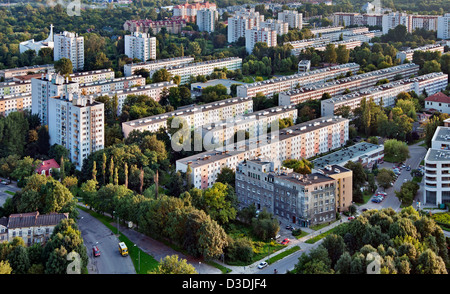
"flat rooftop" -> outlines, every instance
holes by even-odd
[[[211,80],[203,83],[201,82],[191,84],[191,89],[202,89],[206,87],[219,85],[219,84],[223,85],[228,88],[232,86],[231,85],[235,84],[242,85],[247,83],[245,83],[233,80],[225,79],[214,79],[216,80]]]
[[[314,165],[314,169],[322,169],[329,165],[339,165],[344,164],[349,161],[355,158],[358,158],[365,155],[370,152],[376,151],[378,149],[383,148],[382,146],[365,142],[361,142],[349,147],[345,147],[340,150],[324,156],[318,158],[312,161]]]
[[[450,150],[445,150],[435,149],[429,148],[425,158],[425,161],[447,162],[449,162],[450,160]]]

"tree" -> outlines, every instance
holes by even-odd
[[[385,157],[389,158],[390,161],[395,162],[404,162],[407,158],[411,157],[409,155],[409,150],[408,146],[405,142],[399,141],[395,139],[389,139],[391,140],[386,140],[384,144],[384,149]]]
[[[156,270],[147,272],[150,274],[196,274],[198,273],[195,268],[184,259],[179,259],[178,255],[170,255],[172,256],[167,256],[160,260],[160,262]]]
[[[337,49],[336,50],[337,59],[337,63],[342,64],[348,63],[348,62],[350,58],[350,50],[347,50],[345,45],[338,45]]]
[[[321,245],[327,250],[329,258],[330,258],[331,262],[331,267],[334,267],[339,258],[341,257],[344,252],[346,248],[346,246],[342,237],[335,234],[331,234],[326,237]]]
[[[159,70],[158,70],[154,73],[152,77],[152,81],[153,83],[157,83],[161,82],[170,81],[171,77],[171,74],[167,71],[168,70],[164,68]]]
[[[305,158],[300,158],[302,159],[287,159],[283,162],[283,166],[288,168],[292,168],[294,172],[302,174],[310,174],[313,167],[313,163],[309,161]]]
[[[338,55],[337,57],[336,49],[334,44],[327,44],[325,50],[324,54],[324,58],[325,62],[330,63],[336,63],[337,59]]]
[[[444,263],[441,257],[436,255],[431,249],[426,249],[419,257],[417,261],[417,263],[415,271],[419,274],[446,274],[448,273]]]
[[[73,73],[73,66],[71,60],[67,58],[62,58],[57,61],[56,61],[54,65],[55,71],[56,72],[62,75],[70,74]]]
[[[380,169],[377,176],[377,181],[379,185],[385,189],[389,188],[391,185],[391,184],[395,179],[395,173],[391,170],[390,170],[383,168],[384,169]]]
[[[400,191],[396,191],[395,193],[398,199],[405,205],[411,205],[413,202],[418,190],[419,190],[419,186],[416,182],[410,181],[406,181],[408,182],[403,183],[401,187]]]
[[[234,188],[235,186],[235,173],[232,169],[227,167],[223,167],[217,177],[216,182],[219,182],[224,184],[228,184]]]

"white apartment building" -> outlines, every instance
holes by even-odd
[[[79,84],[76,82],[70,81],[68,77],[65,78],[58,74],[47,73],[49,74],[42,74],[41,78],[33,78],[31,81],[32,107],[32,114],[38,114],[42,124],[46,125],[50,122],[48,121],[49,113],[49,107],[48,102],[50,98],[55,96],[66,95],[70,93],[77,93],[79,90]]]
[[[111,80],[115,78],[115,74],[113,70],[111,69],[100,69],[102,70],[87,71],[83,72],[79,72],[73,73],[69,75],[69,79],[74,82],[81,84],[91,83],[95,82]]]
[[[13,68],[0,70],[0,79],[1,77],[5,81],[13,80],[14,77],[23,76],[24,76],[30,73],[53,72],[54,72],[54,65],[52,64],[48,64],[46,65],[42,65],[28,66],[17,68]]]
[[[277,44],[277,31],[270,28],[264,27],[260,27],[262,28],[255,28],[249,29],[245,31],[245,44],[247,52],[250,53],[252,52],[254,47],[257,42],[262,42],[266,43],[268,47],[275,47]]]
[[[180,85],[184,84],[188,82],[191,76],[205,75],[203,76],[209,75],[214,72],[215,67],[221,69],[226,68],[233,71],[238,69],[242,69],[242,59],[237,57],[230,57],[226,58],[206,61],[194,63],[189,63],[168,67],[166,69],[171,75],[173,77],[177,75],[181,77]],[[151,76],[156,70],[150,72]]]
[[[175,111],[152,116],[122,123],[122,128],[124,133],[124,137],[126,137],[134,130],[156,132],[161,128],[166,129],[167,127],[167,119],[173,117],[180,117],[186,122],[188,127],[192,130],[199,128],[205,125],[223,120],[230,119],[236,116],[244,115],[253,112],[253,100],[249,96],[244,98],[232,98],[200,105],[195,105],[187,107],[184,107]]]
[[[425,90],[428,94],[433,94],[445,89],[448,83],[448,75],[441,72],[439,73],[432,73],[416,77],[404,79],[377,86],[366,88],[356,92],[344,95],[335,96],[335,97],[321,101],[321,115],[324,116],[334,115],[335,110],[336,110],[342,106],[350,106],[351,111],[360,106],[361,100],[365,98],[367,101],[370,97],[377,104],[383,103],[384,107],[395,105],[397,95],[403,92],[408,92],[413,91],[418,94],[420,94]]]
[[[288,23],[281,20],[269,19],[268,19],[261,23],[261,27],[264,28],[268,28],[273,31],[276,31],[276,34],[281,36],[282,35],[287,34],[289,29],[289,25]]]
[[[398,52],[396,55],[396,58],[400,59],[401,63],[402,63],[406,60],[411,61],[412,63],[414,52],[417,51],[422,51],[433,52],[437,51],[443,53],[444,53],[444,46],[437,44],[430,44],[432,45],[428,45],[408,50]]]
[[[260,23],[264,21],[264,15],[260,15],[259,12],[255,12],[253,9],[237,11],[234,16],[228,18],[228,24],[227,31],[228,35],[227,37],[228,43],[232,43],[237,41],[241,37],[245,37],[245,32],[250,29],[259,27]]]
[[[88,83],[80,84],[79,86],[82,95],[99,94],[119,90],[128,89],[133,87],[144,86],[146,83],[146,79],[141,76],[132,76],[128,77],[116,78],[110,80],[97,81]]]
[[[431,95],[425,99],[425,107],[427,110],[434,111],[438,111],[442,113],[445,113],[450,114],[450,97],[441,92],[438,92],[432,95]]]
[[[286,22],[288,23],[290,28],[297,28],[301,30],[302,28],[303,21],[302,16],[302,14],[295,10],[282,10],[284,11],[278,13],[278,20],[281,20],[282,22]]]
[[[208,32],[210,33],[215,31],[215,23],[218,19],[218,11],[214,8],[203,8],[197,11],[196,22],[199,28],[199,31],[203,31]]]
[[[249,84],[243,85],[237,87],[237,97],[254,97],[257,93],[261,93],[266,96],[271,96],[276,93],[292,90],[299,87],[311,84],[323,83],[330,79],[336,78],[338,76],[345,75],[349,72],[355,74],[361,67],[355,63],[349,63],[315,70],[307,72],[294,74],[295,75],[286,76]]]
[[[124,67],[124,76],[130,76],[134,75],[136,70],[144,69],[150,72],[156,71],[160,69],[169,67],[193,62],[195,58],[188,56],[182,56],[184,57],[179,57],[164,59],[154,60],[145,62],[125,64]]]
[[[54,61],[58,61],[62,58],[66,58],[71,60],[73,66],[73,70],[76,71],[83,70],[84,66],[84,37],[80,36],[76,33],[64,31],[63,33],[58,34],[54,35]]]
[[[328,151],[344,146],[348,138],[348,128],[349,120],[338,117],[324,117],[283,129],[278,132],[274,132],[258,138],[251,138],[241,143],[228,145],[222,148],[216,148],[215,150],[203,152],[196,155],[181,159],[176,162],[176,169],[185,173],[189,165],[192,171],[191,176],[191,182],[195,188],[205,189],[213,185],[218,175],[223,167],[228,167],[235,171],[239,164],[245,160],[251,160],[261,158],[267,159],[274,162],[279,165],[285,160],[290,158],[294,159],[309,158]]]
[[[312,84],[289,91],[279,93],[279,100],[278,105],[294,105],[302,103],[309,100],[316,100],[321,99],[323,94],[326,93],[330,94],[331,96],[343,94],[344,90],[357,91],[370,87],[375,86],[378,81],[384,79],[392,80],[397,77],[401,77],[403,78],[418,74],[419,70],[419,66],[415,64],[405,64],[403,65],[395,66],[358,75],[347,77],[334,81],[318,84]]]
[[[450,39],[450,13],[447,13],[443,15],[445,16],[441,16],[438,18],[437,31],[437,37],[443,39]]]
[[[56,144],[64,146],[69,152],[71,162],[74,163],[77,170],[81,170],[85,158],[93,152],[104,149],[104,104],[82,96],[77,94],[70,94],[50,97],[48,101],[49,113],[49,125],[50,145]]]
[[[141,86],[130,87],[121,89],[117,89],[104,92],[99,92],[88,95],[85,97],[95,99],[98,97],[103,96],[113,97],[117,96],[118,100],[118,104],[117,113],[119,115],[121,114],[123,105],[126,99],[130,95],[145,95],[158,102],[160,100],[162,91],[165,89],[169,89],[172,87],[178,87],[172,80],[168,82],[164,82],[148,84],[145,84]],[[108,88],[113,84],[105,84]]]
[[[0,97],[0,115],[6,116],[10,114],[11,112],[20,111],[31,111],[32,103],[31,92],[24,92],[26,93],[21,93],[6,95]]]
[[[148,60],[156,60],[156,37],[151,37],[150,34],[138,32],[135,32],[130,35],[125,35],[125,55],[132,59],[136,58],[144,62]]]
[[[450,203],[450,126],[450,120],[448,119],[444,121],[444,126],[438,126],[431,141],[431,148],[429,148],[424,159],[425,170],[424,179],[424,204],[437,205],[444,203]]]
[[[383,34],[387,34],[390,29],[393,29],[399,25],[404,25],[407,29],[408,33],[409,32],[411,31],[407,28],[410,28],[410,17],[411,16],[406,13],[395,12],[391,12],[391,13],[384,15],[383,14],[382,23],[382,28]]]

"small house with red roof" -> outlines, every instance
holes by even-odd
[[[438,111],[442,113],[446,113],[450,114],[450,97],[441,92],[438,92],[430,96],[425,99],[425,107],[427,110],[434,111]]]
[[[58,169],[59,171],[60,167],[59,164],[53,159],[49,159],[51,160],[47,160],[43,161],[38,167],[37,166],[36,173],[48,176],[52,175],[51,174],[51,169]]]

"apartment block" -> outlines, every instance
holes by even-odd
[[[27,93],[22,93],[6,95],[0,97],[0,115],[5,116],[9,115],[11,112],[20,111],[31,111],[32,105],[32,101],[31,92],[25,92]]]
[[[443,39],[450,39],[450,13],[446,13],[438,18],[437,33],[437,37]]]
[[[237,41],[241,37],[245,37],[245,31],[251,29],[260,27],[260,23],[264,21],[264,15],[260,15],[259,12],[255,12],[253,8],[248,10],[241,10],[236,12],[233,16],[228,18],[227,32],[228,36],[227,37],[228,43],[232,43]]]
[[[418,51],[433,52],[439,52],[444,53],[444,46],[439,44],[433,44],[431,45],[430,45],[419,47],[412,49],[398,52],[396,56],[396,58],[400,59],[401,63],[402,63],[406,60],[411,61],[412,63],[414,52]]]
[[[281,77],[254,83],[243,85],[237,87],[237,97],[254,97],[258,92],[266,96],[271,96],[276,93],[287,91],[310,84],[323,83],[330,79],[336,78],[341,75],[345,75],[349,72],[355,74],[360,68],[359,64],[353,63],[345,64],[319,69],[303,73],[298,73],[293,75]]]
[[[18,94],[23,93],[30,93],[31,91],[31,83],[28,79],[27,81],[19,82],[6,82],[0,83],[0,97],[6,95]]]
[[[245,43],[246,49],[249,54],[252,52],[254,47],[256,43],[261,42],[266,43],[268,47],[275,47],[277,44],[277,31],[267,27],[262,27],[260,28],[255,28],[249,29],[245,31]]]
[[[301,30],[302,28],[303,23],[302,14],[295,10],[282,10],[284,11],[278,13],[278,20],[288,23],[289,27],[292,28],[297,28]]]
[[[253,112],[253,100],[249,97],[244,98],[233,98],[200,105],[194,105],[181,108],[175,111],[139,119],[122,123],[122,127],[125,139],[134,130],[155,132],[162,128],[167,129],[167,120],[172,117],[180,117],[186,122],[188,127],[193,130],[208,124],[242,115]]]
[[[180,4],[173,6],[173,17],[176,18],[180,18],[189,22],[195,22],[198,18],[198,14],[200,10],[205,9],[211,9],[216,10],[218,6],[214,3],[206,2],[186,3],[188,2],[181,4]]]
[[[262,22],[260,26],[263,28],[268,28],[273,31],[276,31],[276,34],[281,36],[282,35],[287,34],[289,30],[289,25],[288,23],[281,20],[269,19],[268,19],[263,22]]]
[[[450,203],[450,120],[448,119],[444,121],[444,126],[438,126],[433,136],[431,143],[431,148],[428,149],[424,159],[425,170],[424,179],[424,199],[424,204],[437,205],[444,203]]]
[[[417,75],[419,70],[419,66],[415,64],[405,64],[403,65],[395,66],[358,75],[356,75],[321,84],[312,84],[292,90],[280,93],[278,105],[294,105],[302,103],[309,100],[316,100],[321,99],[323,94],[326,93],[330,94],[331,96],[343,94],[344,90],[355,91],[370,87],[375,86],[378,81],[384,79],[392,80],[398,77],[409,77],[413,75]]]
[[[8,81],[13,79],[14,77],[23,76],[30,74],[54,72],[54,65],[52,64],[48,64],[46,65],[42,65],[28,66],[17,68],[13,68],[0,70],[0,79],[3,79],[4,81]]]
[[[163,82],[143,85],[141,86],[134,86],[126,88],[120,89],[116,89],[105,92],[100,92],[92,94],[89,94],[85,97],[95,99],[100,96],[106,96],[113,97],[117,96],[118,100],[118,105],[117,114],[120,115],[124,103],[126,99],[129,95],[145,95],[158,102],[160,100],[162,91],[165,89],[169,89],[172,87],[177,87],[177,85],[172,81],[168,82]],[[110,87],[113,84],[109,84]]]
[[[125,53],[128,57],[132,59],[136,58],[143,62],[150,60],[156,60],[156,37],[151,37],[150,34],[139,32],[134,32],[130,35],[125,35],[124,41]]]
[[[244,206],[254,205],[259,209],[266,209],[275,215],[292,223],[297,224],[301,227],[307,227],[325,222],[333,221],[336,217],[335,202],[336,185],[337,181],[329,176],[319,173],[315,173],[304,175],[292,172],[292,169],[280,168],[273,169],[271,162],[259,160],[250,160],[240,164],[236,173],[236,193],[239,203]]]
[[[31,81],[32,107],[32,114],[38,114],[42,124],[46,126],[49,122],[48,118],[49,116],[49,107],[48,103],[50,98],[51,97],[76,93],[79,91],[79,83],[72,81],[70,81],[68,77],[65,78],[58,74],[47,73],[49,74],[42,74],[40,78],[33,78]]]
[[[353,188],[352,184],[353,180],[353,174],[352,170],[346,168],[335,164],[330,164],[321,169],[313,170],[315,172],[323,174],[336,180],[335,202],[335,206],[336,212],[342,212],[347,211],[352,204],[353,198]]]
[[[136,32],[149,33],[150,29],[154,34],[158,34],[162,28],[165,28],[169,34],[179,34],[187,24],[187,20],[180,18],[170,18],[172,19],[156,20],[147,19],[141,20],[129,20],[125,21],[123,27],[125,31]]]
[[[274,130],[278,128],[279,121],[283,119],[292,119],[293,124],[296,122],[298,110],[292,106],[279,106],[263,110],[249,113],[218,121],[207,124],[196,130],[196,133],[201,134],[204,144],[214,145],[218,144],[222,145],[234,142],[234,135],[238,132],[247,132],[249,137],[255,138],[268,133],[273,128]]]
[[[219,59],[193,63],[188,63],[172,66],[166,68],[168,72],[172,75],[172,77],[177,75],[181,77],[180,85],[185,84],[189,81],[191,75],[195,77],[199,75],[209,75],[214,72],[214,69],[217,68],[221,69],[226,68],[233,71],[238,69],[242,69],[242,59],[235,57],[231,57],[227,58]],[[151,76],[154,71],[150,72]]]
[[[194,61],[194,58],[189,56],[182,57],[178,57],[165,59],[154,60],[145,62],[125,64],[124,67],[124,76],[130,76],[134,75],[136,70],[144,69],[150,72],[153,72],[163,68],[184,64],[190,63]]]
[[[49,97],[48,102],[49,114],[48,119],[49,125],[50,145],[56,144],[64,146],[69,152],[70,160],[75,166],[77,170],[81,170],[83,164],[83,160],[87,158],[90,153],[104,149],[104,104],[96,101],[91,98],[86,98],[76,93],[72,94]]]
[[[321,115],[326,116],[333,115],[336,110],[343,106],[349,106],[353,110],[359,106],[362,99],[367,99],[372,98],[375,103],[378,104],[382,103],[384,107],[395,105],[397,95],[403,92],[408,92],[413,91],[420,95],[425,90],[430,95],[441,91],[447,87],[448,81],[448,75],[441,72],[439,73],[433,73],[416,77],[403,79],[378,86],[366,88],[356,92],[337,96],[321,101]]]
[[[62,33],[54,35],[54,61],[58,61],[62,58],[66,58],[71,60],[73,67],[73,71],[78,71],[83,70],[84,66],[84,37],[80,36],[75,33],[65,31]]]
[[[341,117],[324,117],[283,129],[278,132],[274,132],[255,138],[250,138],[244,142],[240,142],[221,147],[192,156],[181,159],[176,162],[176,170],[186,172],[188,165],[192,169],[191,182],[196,188],[204,189],[212,186],[223,167],[227,167],[235,170],[239,163],[245,160],[251,160],[261,158],[267,159],[274,162],[279,165],[286,159],[291,159],[309,158],[320,154],[343,146],[348,139],[348,130],[349,120]]]
[[[215,23],[218,19],[218,13],[216,9],[214,8],[203,8],[197,11],[196,22],[199,28],[199,31],[203,31],[208,32],[210,33],[215,31]]]
[[[98,94],[102,94],[102,93],[120,90],[127,89],[134,87],[144,86],[146,83],[146,79],[141,76],[131,76],[129,77],[115,78],[111,80],[107,80],[85,83],[79,85],[82,95]]]
[[[59,224],[61,220],[70,218],[68,213],[51,213],[42,215],[37,211],[35,212],[12,214],[7,217],[0,218],[0,243],[5,242],[10,242],[17,237],[23,239],[25,246],[29,247],[35,244],[39,244],[43,246],[50,238],[55,227]]]
[[[115,74],[113,70],[111,69],[102,69],[100,70],[89,71],[79,72],[69,74],[69,79],[74,82],[81,84],[103,81],[111,80],[115,78]]]

